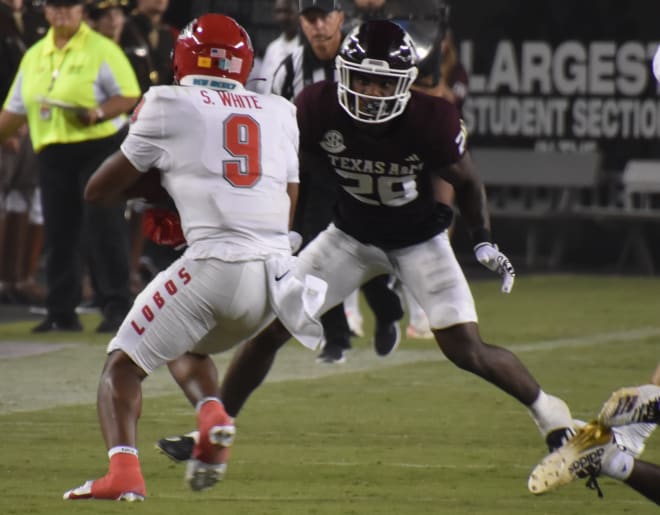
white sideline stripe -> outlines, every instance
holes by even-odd
[[[299,377],[314,377],[309,371],[321,368],[339,373],[353,372],[359,370],[376,368],[374,366],[390,366],[431,360],[436,361],[447,361],[447,359],[437,347],[434,341],[429,342],[433,349],[426,350],[406,350],[405,339],[395,353],[383,358],[376,358],[371,347],[348,351],[347,363],[339,365],[320,365],[316,367],[308,367]],[[505,347],[515,352],[534,352],[551,350],[568,347],[584,347],[619,342],[631,341],[653,337],[660,337],[660,327],[644,327],[630,330],[598,334],[582,337],[561,338],[552,340],[541,340],[536,342],[508,343],[500,341],[492,342],[498,345]],[[277,359],[275,365],[279,364]],[[366,362],[369,366],[365,367]]]
[[[54,352],[0,361],[0,414],[24,411],[32,411],[66,405],[93,404],[95,400],[100,366],[105,358],[105,351],[97,346],[76,345],[75,348],[64,349]],[[349,373],[368,371],[412,363],[447,360],[433,341],[427,348],[406,350],[405,339],[394,354],[383,358],[376,356],[370,344],[349,352],[347,362],[339,365],[314,364],[315,353],[306,350],[295,342],[288,343],[281,351],[265,382],[278,382],[290,380],[312,379]],[[568,347],[596,346],[616,342],[632,341],[660,336],[660,327],[644,327],[634,329],[580,337],[507,344],[503,342],[495,342],[517,352],[536,352]],[[143,385],[143,397],[155,397],[181,394],[165,367],[160,367]],[[231,351],[214,356],[221,377],[233,353]]]
[[[9,341],[0,341],[0,359],[14,359],[54,352],[67,348],[77,347],[81,344],[67,343],[43,343],[31,342]]]
[[[540,341],[535,343],[513,344],[509,347],[515,350],[527,351],[534,350],[551,350],[557,348],[571,346],[587,346],[597,344],[603,344],[618,341],[627,341],[647,338],[651,337],[660,336],[660,328],[648,327],[625,331],[575,338],[568,338],[544,341]]]

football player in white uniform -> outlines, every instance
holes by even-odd
[[[645,448],[646,440],[655,430],[660,421],[660,387],[652,384],[621,388],[612,393],[602,407],[597,419],[578,429],[576,435],[561,447],[544,458],[533,470],[529,477],[528,486],[531,492],[538,495],[555,489],[581,478],[588,478],[587,486],[598,491],[599,496],[604,497],[596,478],[603,476],[617,479],[660,506],[660,465],[638,459]]]
[[[484,188],[472,164],[466,142],[466,133],[455,105],[444,99],[409,90],[417,74],[415,46],[409,35],[393,22],[372,19],[358,27],[346,38],[337,58],[339,83],[324,81],[307,86],[296,99],[300,141],[300,160],[304,164],[314,163],[313,172],[337,174],[339,187],[333,223],[300,252],[294,274],[316,273],[329,283],[321,313],[336,304],[363,283],[380,274],[394,274],[411,290],[429,318],[438,347],[452,363],[492,383],[526,406],[550,448],[556,448],[573,433],[573,419],[565,401],[543,391],[528,369],[508,349],[483,342],[480,335],[476,310],[469,285],[449,243],[446,230],[451,222],[451,208],[435,201],[432,178],[442,176],[454,185],[462,216],[473,237],[476,260],[502,277],[502,292],[510,292],[516,275],[507,257],[492,242]],[[276,322],[236,352],[221,385],[220,395],[229,414],[236,417],[251,393],[262,382],[277,351],[287,338]],[[158,444],[162,451],[178,460],[189,458],[183,445],[167,445],[163,439]],[[187,392],[189,399],[194,399],[194,392]]]
[[[108,348],[108,356],[100,380],[97,403],[100,422],[110,461],[108,474],[65,493],[64,499],[103,499],[142,500],[147,495],[136,448],[136,427],[141,408],[141,381],[154,369],[188,352],[195,356],[187,377],[178,377],[202,396],[196,407],[199,438],[185,476],[193,491],[209,488],[223,475],[236,428],[218,396],[217,369],[208,354],[223,351],[255,335],[278,315],[299,340],[314,348],[321,341],[322,329],[314,314],[314,303],[322,303],[324,283],[309,276],[302,282],[287,272],[294,263],[288,233],[298,187],[298,132],[294,105],[279,96],[256,94],[243,88],[254,61],[249,34],[230,17],[208,13],[190,23],[179,35],[173,54],[173,66],[177,85],[152,87],[133,114],[130,131],[120,149],[99,168],[86,186],[85,197],[89,202],[110,203],[124,196],[145,174],[160,170],[162,184],[174,201],[188,247],[183,256],[155,277],[138,297]]]
[[[444,99],[409,90],[417,74],[415,45],[409,35],[393,22],[374,19],[359,26],[345,39],[336,61],[340,78],[338,83],[324,81],[307,86],[296,98],[298,123],[300,132],[300,161],[316,173],[337,174],[339,187],[333,222],[300,252],[294,274],[317,274],[329,283],[321,313],[332,307],[363,283],[380,274],[393,274],[412,291],[429,318],[438,347],[451,362],[499,387],[526,406],[550,448],[556,448],[573,432],[571,411],[563,400],[544,392],[531,374],[515,355],[505,348],[485,343],[480,336],[476,310],[469,285],[449,243],[446,231],[451,222],[451,207],[436,202],[432,180],[436,175],[448,179],[456,188],[459,207],[473,237],[476,260],[502,277],[502,291],[508,293],[514,285],[515,272],[506,256],[492,243],[484,188],[473,166],[466,144],[466,134],[455,105]],[[224,377],[220,395],[229,414],[235,417],[253,390],[262,382],[280,344],[287,340],[277,322],[239,349]],[[188,459],[183,445],[167,445],[163,439],[157,443],[163,452],[176,459]],[[189,399],[194,399],[194,392],[187,392]]]

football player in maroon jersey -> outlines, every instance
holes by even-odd
[[[431,180],[436,175],[450,182],[456,191],[457,204],[473,238],[476,260],[502,277],[502,292],[510,293],[516,272],[507,258],[492,241],[484,187],[474,168],[467,147],[467,134],[455,106],[450,101],[409,90],[417,75],[415,43],[398,24],[375,19],[359,26],[346,37],[337,60],[339,83],[325,81],[308,86],[297,98],[301,168],[337,175],[340,189],[333,223],[300,252],[298,266],[291,272],[302,278],[312,271],[329,284],[322,312],[337,304],[359,285],[379,274],[395,274],[412,292],[428,316],[435,338],[442,352],[452,363],[490,382],[526,406],[550,448],[557,448],[573,431],[572,415],[564,401],[543,391],[535,379],[514,354],[504,348],[485,343],[480,336],[473,296],[446,235],[453,211],[447,206],[436,203]],[[249,395],[264,380],[279,348],[290,338],[288,332],[277,321],[238,350],[226,374],[219,394],[229,415],[236,416]],[[160,440],[160,449],[175,459],[186,459],[193,437]],[[180,384],[193,403],[198,401],[193,385]],[[178,359],[177,367],[194,366],[194,355]]]

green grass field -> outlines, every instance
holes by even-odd
[[[183,484],[183,466],[172,463],[154,451],[153,442],[162,436],[188,431],[194,426],[194,413],[163,370],[145,381],[145,398],[139,433],[141,459],[147,484],[148,500],[137,504],[60,500],[64,491],[105,473],[107,462],[93,402],[107,338],[92,333],[98,318],[85,316],[85,333],[34,338],[27,323],[0,325],[0,341],[75,344],[51,353],[0,361],[0,515],[25,514],[134,513],[168,515],[222,514],[307,514],[437,514],[566,515],[590,513],[643,515],[657,512],[657,507],[619,482],[602,477],[603,500],[580,482],[540,497],[531,496],[526,487],[529,471],[545,453],[544,443],[525,409],[500,391],[445,361],[433,342],[405,340],[393,356],[377,359],[366,338],[357,339],[345,365],[327,367],[314,363],[315,354],[292,342],[283,350],[267,383],[256,392],[237,421],[238,434],[226,479],[209,492],[192,493]],[[532,276],[519,278],[511,296],[501,295],[496,281],[473,282],[484,340],[512,348],[548,391],[568,401],[576,418],[593,418],[612,389],[647,382],[660,357],[660,279],[644,277]],[[656,433],[650,440],[644,459],[660,464],[660,437]],[[218,356],[217,363],[222,369],[230,356]]]

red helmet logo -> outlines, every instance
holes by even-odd
[[[173,66],[175,81],[180,82],[183,77],[190,75],[198,75],[219,77],[232,79],[244,85],[253,66],[254,52],[250,38],[245,29],[232,18],[224,15],[211,13],[203,15],[189,23],[181,32],[175,44],[173,54]]]

